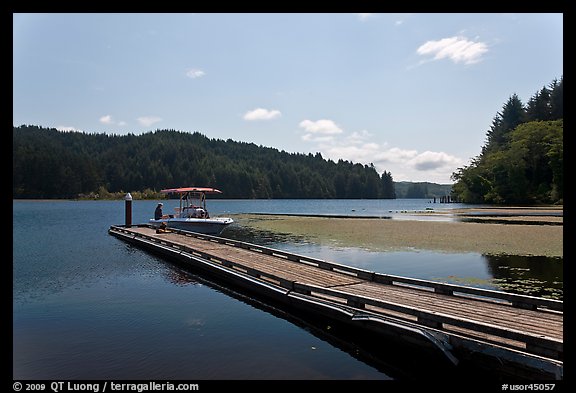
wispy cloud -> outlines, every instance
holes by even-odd
[[[424,56],[432,56],[432,60],[438,60],[447,58],[451,60],[455,63],[473,64],[481,61],[482,57],[488,50],[487,43],[471,41],[464,37],[455,36],[455,37],[444,38],[436,41],[428,41],[422,45],[417,50],[417,54]]]
[[[194,79],[202,77],[206,74],[205,73],[203,70],[195,68],[188,69],[185,74],[187,75],[186,76],[192,79]]]
[[[281,116],[281,112],[277,110],[270,110],[262,108],[257,108],[244,114],[243,119],[248,121],[265,120],[269,120],[277,118]]]
[[[149,127],[154,124],[161,121],[162,120],[160,117],[152,116],[144,116],[136,119],[140,125],[147,127]]]

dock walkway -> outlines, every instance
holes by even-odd
[[[470,353],[491,353],[503,364],[520,365],[528,375],[535,368],[556,379],[561,379],[563,370],[563,302],[559,301],[378,273],[243,242],[212,236],[179,231],[158,234],[148,226],[111,226],[109,233],[124,240],[150,250],[188,262],[216,274],[231,277],[236,281],[249,282],[251,287],[260,287],[261,291],[273,293],[278,297],[290,298],[289,303],[305,303],[347,319],[383,329],[393,327],[405,332],[414,332],[442,350],[451,361],[457,363],[459,358]]]

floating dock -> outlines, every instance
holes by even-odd
[[[357,328],[401,340],[437,351],[450,363],[457,365],[461,362],[489,365],[493,373],[525,379],[546,380],[563,380],[563,302],[554,300],[378,273],[244,242],[224,238],[176,230],[160,234],[147,225],[127,226],[110,226],[109,234],[134,245],[169,258],[196,270],[201,270],[219,279],[239,286],[253,293],[291,307],[308,310]]]

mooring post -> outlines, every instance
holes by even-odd
[[[126,229],[131,227],[132,217],[132,197],[130,193],[127,193],[124,199],[125,199],[125,225]]]

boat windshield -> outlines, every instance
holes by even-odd
[[[187,192],[183,197],[184,201],[185,201],[184,205],[185,207],[200,208],[206,209],[206,196],[204,192]]]

